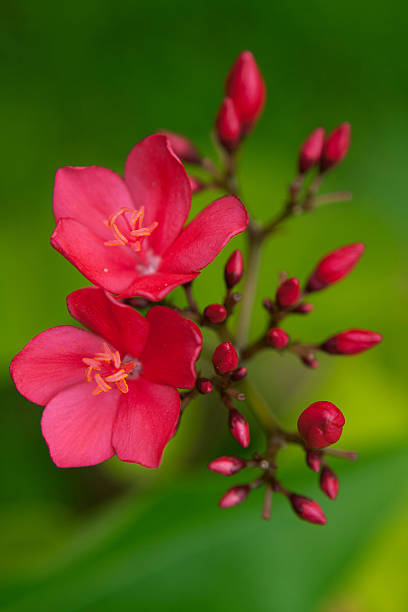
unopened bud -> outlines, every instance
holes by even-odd
[[[223,456],[212,461],[208,466],[211,471],[227,476],[232,475],[238,472],[243,469],[246,465],[245,461],[237,457],[229,456]]]
[[[364,243],[352,243],[352,244],[341,247],[331,252],[320,260],[308,281],[306,289],[309,292],[318,291],[332,284],[337,282],[349,274],[357,264],[365,249]]]
[[[216,130],[218,139],[225,149],[230,152],[236,149],[240,141],[241,131],[241,124],[233,100],[227,96],[223,101],[216,117]]]
[[[279,350],[285,348],[288,344],[290,340],[289,335],[283,329],[277,328],[272,328],[266,333],[266,338],[268,345],[274,348]]]
[[[179,134],[165,130],[158,132],[167,137],[173,151],[180,160],[186,162],[194,164],[199,164],[201,161],[201,157],[196,147],[190,140],[183,136]]]
[[[214,352],[212,358],[212,362],[217,373],[223,375],[232,372],[237,367],[238,363],[238,356],[234,347],[230,342],[225,342],[217,346]]]
[[[324,145],[325,130],[320,127],[313,131],[302,145],[300,149],[298,167],[299,165],[299,172],[302,174],[306,173],[312,167],[319,163],[322,153]]]
[[[276,294],[276,298],[277,302],[281,308],[289,307],[293,305],[298,301],[300,293],[300,284],[298,278],[289,278],[282,283],[279,287]]]
[[[321,170],[326,171],[341,162],[346,155],[349,149],[351,138],[351,126],[349,123],[345,122],[332,131],[328,136],[325,143],[321,160]]]
[[[204,378],[198,378],[196,382],[196,387],[199,392],[204,395],[211,393],[213,390],[213,384],[210,379]]]
[[[321,454],[315,451],[308,451],[306,454],[306,462],[309,468],[316,472],[316,473],[320,471],[321,467]]]
[[[250,491],[250,487],[247,485],[242,485],[233,487],[226,492],[219,502],[219,508],[226,508],[235,506],[245,501]]]
[[[264,81],[258,66],[253,55],[250,51],[243,51],[238,57],[231,69],[226,82],[226,94],[233,100],[237,114],[240,120],[242,129],[246,134],[254,126],[264,107],[266,96],[266,90]]]
[[[345,421],[343,414],[333,403],[326,401],[319,401],[313,403],[301,413],[297,424],[299,433],[310,447],[316,449],[321,449],[337,442],[340,438]]]
[[[304,302],[300,304],[292,311],[295,313],[304,315],[308,314],[314,310],[314,305],[310,303]]]
[[[311,523],[318,524],[326,524],[327,520],[321,507],[313,500],[309,498],[299,495],[295,494],[291,494],[289,497],[292,507],[295,513],[302,519]]]
[[[320,480],[320,486],[322,491],[331,499],[336,499],[338,494],[339,484],[338,479],[335,473],[328,467],[324,467],[321,473]]]
[[[356,329],[352,329],[340,333],[326,340],[321,346],[322,350],[328,353],[338,355],[353,355],[358,354],[371,348],[378,344],[382,340],[382,336],[379,334],[368,330]]]
[[[204,189],[205,185],[201,180],[194,176],[190,175],[188,175],[188,177],[192,193],[193,194],[197,193]]]
[[[215,303],[210,305],[205,308],[204,313],[205,317],[212,323],[220,323],[226,320],[227,315],[227,311],[224,305]]]
[[[269,312],[273,312],[274,310],[274,302],[269,298],[265,298],[263,301],[263,307]]]
[[[314,354],[311,353],[306,355],[301,356],[301,359],[305,366],[306,366],[312,369],[316,369],[319,367],[319,363],[317,359],[315,358]]]
[[[225,281],[228,288],[230,289],[236,285],[241,279],[243,274],[244,268],[243,258],[242,254],[240,250],[235,250],[231,255],[228,260],[225,266],[224,273]]]
[[[233,373],[231,375],[231,380],[235,381],[239,381],[246,377],[247,373],[247,368],[245,367],[240,367],[233,371]]]
[[[240,413],[235,409],[231,409],[229,415],[229,427],[232,435],[236,440],[243,448],[247,448],[249,446],[250,440],[249,426],[246,420],[241,413]]]

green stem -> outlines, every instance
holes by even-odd
[[[251,410],[264,430],[266,435],[269,436],[281,430],[279,423],[268,405],[265,401],[262,396],[248,380],[244,379],[243,384],[244,392],[248,401]]]

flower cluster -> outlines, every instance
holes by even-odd
[[[363,254],[364,245],[358,242],[335,249],[320,260],[304,283],[282,272],[274,296],[262,300],[268,321],[260,338],[247,342],[256,289],[258,263],[263,245],[288,218],[313,211],[321,205],[350,198],[349,192],[319,194],[325,176],[345,158],[350,144],[351,125],[343,123],[326,136],[324,128],[317,127],[300,147],[296,176],[289,187],[287,200],[277,216],[262,224],[250,218],[240,196],[236,172],[237,154],[262,114],[267,97],[263,76],[251,52],[241,52],[226,78],[224,95],[213,123],[220,163],[202,155],[193,142],[181,135],[166,130],[149,136],[134,146],[126,159],[123,178],[109,169],[98,167],[63,167],[56,173],[53,202],[56,225],[50,243],[94,285],[67,295],[68,312],[84,327],[66,325],[51,328],[35,336],[14,358],[9,369],[18,391],[31,401],[44,407],[40,424],[53,461],[59,467],[93,466],[116,455],[119,459],[152,468],[159,467],[166,444],[176,435],[184,409],[200,394],[218,396],[231,435],[244,450],[250,446],[250,420],[237,407],[251,387],[247,364],[259,351],[270,350],[296,355],[306,367],[317,368],[317,352],[333,355],[356,355],[380,343],[381,335],[364,329],[349,329],[313,343],[294,341],[283,327],[283,320],[290,315],[307,315],[314,309],[309,297],[348,276]],[[261,470],[256,480],[230,488],[218,503],[223,509],[242,503],[254,488],[265,487],[264,518],[269,518],[273,492],[284,494],[297,516],[311,523],[326,523],[322,508],[310,498],[289,490],[276,478],[278,454],[289,442],[302,448],[308,468],[319,473],[321,490],[331,499],[338,497],[338,479],[326,461],[332,455],[355,460],[356,453],[330,448],[340,438],[346,418],[331,401],[315,401],[299,415],[297,432],[284,430],[268,405],[247,404],[262,425],[267,448],[248,457],[222,456],[210,462],[210,470],[229,477],[249,467]],[[247,230],[247,258],[237,248],[224,264],[224,291],[219,302],[199,307],[193,293],[193,282],[234,236]],[[219,341],[206,368],[213,368],[207,378],[197,374],[196,365],[204,342],[200,328],[210,328]],[[215,188],[223,194],[187,223],[193,193]],[[186,297],[186,308],[176,307],[170,293],[181,285]],[[236,310],[238,323],[233,331],[230,319]],[[235,289],[244,277],[241,293]],[[192,165],[200,176],[189,173]]]

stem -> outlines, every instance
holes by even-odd
[[[271,516],[272,494],[272,488],[269,482],[266,486],[265,491],[264,505],[263,507],[262,518],[265,520],[270,520]]]
[[[189,282],[183,285],[185,292],[188,304],[191,311],[196,314],[199,314],[199,308],[197,303],[194,298],[192,290],[192,281]]]
[[[333,192],[335,193],[324,194],[320,196],[316,196],[314,199],[314,206],[318,206],[332,203],[348,201],[352,199],[352,194],[349,192]]]

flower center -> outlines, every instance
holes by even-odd
[[[144,206],[137,210],[127,207],[123,207],[111,215],[104,223],[113,232],[114,240],[104,242],[104,246],[128,246],[136,253],[140,252],[143,240],[152,233],[159,223],[155,221],[148,226],[143,226],[144,216]]]
[[[111,349],[108,344],[104,342],[102,351],[98,353],[92,358],[83,358],[82,361],[87,367],[85,374],[85,378],[87,382],[95,381],[96,385],[91,394],[97,396],[102,392],[106,392],[110,390],[113,383],[123,393],[128,393],[128,386],[126,379],[135,369],[137,374],[140,367],[138,360],[131,361],[125,360],[121,361],[120,353]]]

